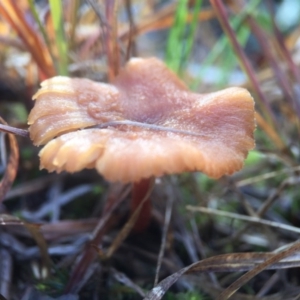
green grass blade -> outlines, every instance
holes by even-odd
[[[231,22],[230,21],[232,27],[236,30],[242,25],[242,23],[247,15],[254,11],[261,1],[262,0],[252,0],[246,7],[244,11],[240,14],[234,17]],[[226,36],[223,36],[217,43],[212,51],[209,55],[206,60],[208,64],[210,64],[214,62],[225,49],[226,45],[230,44]]]
[[[219,87],[225,87],[223,86],[228,85],[228,74],[231,74],[233,69],[238,65],[238,60],[233,50],[232,46],[229,43],[225,48],[224,54],[225,52],[226,54],[226,59],[222,62],[221,67],[222,72],[221,77],[218,83]],[[246,44],[251,33],[249,27],[243,26],[242,26],[236,31],[237,39],[243,48]]]
[[[34,0],[28,0],[29,7],[34,18],[37,24],[38,24],[39,30],[42,34],[44,40],[46,44],[51,57],[51,58],[56,70],[57,70],[57,67],[56,62],[53,55],[49,38],[47,33],[43,25],[40,20],[36,9],[35,2]]]
[[[59,59],[58,70],[60,75],[68,75],[68,48],[67,43],[65,38],[64,27],[64,23],[62,11],[62,1],[60,0],[49,0],[50,8],[55,32],[58,51],[59,55]]]
[[[169,67],[176,72],[178,72],[180,67],[182,54],[182,48],[181,46],[184,39],[184,35],[186,26],[186,22],[188,14],[188,0],[179,0],[174,20],[174,23],[170,31],[167,42],[166,53],[166,62]]]
[[[229,47],[230,44],[228,39],[226,35],[223,35],[217,42],[212,50],[206,58],[202,64],[201,69],[199,76],[200,79],[195,81],[194,85],[191,87],[194,88],[199,85],[199,82],[204,75],[208,66],[212,65],[222,54],[222,53],[226,53],[226,47]],[[254,11],[261,2],[261,0],[254,0],[250,1],[242,12],[236,16],[232,18],[230,22],[233,29],[237,31],[242,25],[242,24],[244,20],[247,15],[253,13]]]
[[[182,62],[180,70],[181,71],[182,69],[187,63],[189,59],[193,46],[195,38],[198,21],[198,16],[200,12],[203,0],[196,0],[193,8],[193,12],[192,21],[190,25],[189,32],[189,33],[186,38],[185,46],[183,49],[182,58],[181,62]]]

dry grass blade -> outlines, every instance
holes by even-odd
[[[41,255],[43,263],[47,271],[47,275],[50,275],[50,270],[52,262],[48,253],[48,247],[43,235],[40,231],[40,225],[36,224],[31,224],[24,221],[14,216],[5,214],[1,214],[0,217],[0,225],[4,225],[4,226],[8,225],[23,226],[27,229],[37,244],[40,250]]]
[[[242,276],[232,284],[223,292],[222,292],[216,300],[222,300],[229,299],[238,289],[252,278],[270,266],[274,264],[300,250],[300,242],[296,242],[295,244],[286,250],[274,255],[268,259],[264,262],[260,264],[256,267]]]
[[[78,18],[78,11],[80,6],[80,2],[79,0],[75,0],[70,2],[70,15],[69,15],[71,27],[70,30],[70,38],[68,48],[71,49],[75,44],[75,34]]]
[[[39,248],[41,255],[43,263],[46,269],[46,273],[47,277],[51,274],[50,273],[52,262],[50,257],[48,253],[48,246],[45,240],[43,235],[40,231],[40,226],[38,225],[28,223],[24,223],[24,225],[30,233],[36,242]]]
[[[163,9],[145,19],[141,20],[134,28],[131,33],[128,29],[121,31],[119,36],[121,40],[128,39],[134,39],[138,36],[147,33],[151,31],[160,30],[172,27],[174,23],[174,19],[176,8],[175,4],[169,4],[171,5],[166,5]],[[215,17],[214,11],[210,8],[203,8],[198,15],[198,21],[207,21]],[[190,12],[187,16],[186,22],[187,24],[191,23],[194,15]]]
[[[262,205],[255,213],[256,217],[262,217],[274,203],[279,197],[286,188],[290,186],[294,186],[300,183],[300,177],[296,177],[294,176],[286,179],[280,184],[274,193],[270,194],[268,198],[264,201]],[[250,224],[248,224],[242,228],[235,233],[233,237],[233,241],[234,240],[241,236],[250,226]],[[299,228],[294,227],[295,228],[297,232]],[[283,224],[279,224],[280,226]]]
[[[108,50],[104,48],[106,47],[105,38],[107,33],[106,32],[106,27],[108,26],[107,21],[103,13],[102,12],[104,9],[100,3],[97,3],[93,0],[87,0],[87,1],[95,12],[98,18],[99,18],[101,30],[100,37],[101,35],[102,48],[106,50],[106,51]]]
[[[160,300],[172,285],[182,276],[186,274],[191,274],[197,272],[238,272],[252,270],[248,274],[259,268],[261,272],[264,269],[281,269],[295,267],[300,267],[300,259],[299,255],[292,255],[300,248],[300,244],[297,244],[285,251],[278,254],[270,253],[234,253],[214,256],[195,263],[178,271],[166,278],[153,288],[143,300]],[[217,299],[221,300],[227,299],[223,294]],[[270,262],[267,265],[266,262]]]
[[[106,48],[106,53],[108,60],[108,77],[110,82],[115,78],[119,71],[119,53],[118,38],[117,40],[118,34],[118,21],[117,17],[118,7],[118,1],[113,0],[111,1],[105,1],[106,22],[106,26],[104,30],[105,34],[104,36]]]
[[[253,217],[232,213],[227,212],[209,208],[203,207],[198,207],[190,206],[190,205],[186,207],[187,209],[193,212],[200,212],[231,218],[245,221],[258,224],[265,225],[273,227],[280,229],[286,230],[298,233],[300,233],[300,228],[297,228],[297,227],[284,224],[279,224],[281,223],[261,219],[258,217]]]
[[[114,269],[111,269],[112,272],[115,279],[119,282],[123,284],[133,290],[137,292],[140,296],[145,297],[145,292],[136,284],[129,278],[124,274]]]
[[[19,225],[23,226],[24,225],[24,221],[21,220],[17,217],[11,215],[5,214],[0,214],[0,225]]]
[[[300,177],[290,177],[285,180],[280,184],[275,193],[271,194],[266,200],[260,209],[258,210],[257,215],[259,216],[263,216],[271,206],[278,198],[282,192],[283,192],[286,187],[291,186],[299,185],[300,181]]]
[[[258,126],[262,129],[273,142],[276,147],[281,150],[285,149],[286,147],[280,136],[279,136],[277,131],[274,128],[274,127],[267,122],[262,115],[257,112],[256,113],[255,115]]]
[[[94,229],[97,224],[97,220],[95,219],[83,219],[79,220],[65,220],[54,223],[46,223],[41,226],[41,231],[46,240],[54,240],[65,237],[69,237],[73,235],[77,235],[80,233],[87,233]]]
[[[43,223],[40,227],[40,231],[47,242],[48,241],[56,241],[60,239],[68,237],[77,236],[80,234],[87,234],[93,230],[97,224],[97,219],[93,218],[88,219],[74,220],[64,220],[53,223]],[[23,222],[18,219],[14,220],[11,215],[0,215],[0,225],[23,225]],[[29,238],[30,234],[26,228],[19,226],[10,226],[8,231],[12,234],[16,234],[21,237],[25,237]]]
[[[291,107],[293,107],[298,115],[298,118],[300,115],[299,106],[292,92],[293,91],[288,80],[280,67],[278,63],[278,57],[276,57],[274,49],[274,45],[268,41],[268,37],[264,31],[257,25],[255,20],[249,15],[248,20],[251,29],[254,33],[260,44],[263,51],[271,66],[277,81],[283,92],[286,100],[289,101]]]
[[[143,300],[160,300],[172,285],[183,275],[190,269],[190,267],[186,267],[178,271],[170,276],[166,278],[162,281],[150,291],[147,295]]]
[[[126,61],[130,59],[131,55],[132,54],[135,58],[137,55],[137,51],[135,42],[133,36],[134,31],[136,31],[136,26],[134,20],[133,14],[131,9],[132,7],[131,0],[125,0],[125,6],[129,23],[129,32],[128,43],[126,53]]]
[[[279,176],[283,174],[291,174],[295,172],[300,171],[300,166],[295,166],[297,167],[292,167],[279,170],[281,171],[276,171],[270,172],[255,176],[245,179],[237,181],[236,184],[237,187],[241,187],[255,183],[272,178]]]
[[[0,12],[2,16],[6,18],[13,28],[17,33],[27,47],[30,53],[31,53],[37,64],[47,77],[54,76],[55,72],[50,55],[47,48],[42,44],[39,38],[36,33],[33,29],[27,22],[22,12],[15,2],[16,1],[3,0],[0,5]]]
[[[112,36],[110,40],[111,40],[112,53],[113,53],[112,57],[113,63],[112,68],[113,66],[113,70],[115,77],[119,72],[119,60],[120,62],[119,56],[120,48],[119,50],[118,37],[118,15],[119,3],[118,1],[114,1],[112,9]],[[107,3],[111,2],[112,1],[108,1]]]
[[[8,135],[9,139],[10,149],[10,154],[9,158],[4,175],[0,183],[0,202],[2,202],[6,194],[10,189],[14,181],[17,174],[19,155],[19,150],[17,142],[15,137],[12,133]],[[0,116],[0,122],[6,124],[6,123]]]
[[[23,184],[19,184],[18,186],[11,189],[6,195],[4,199],[4,201],[6,201],[15,197],[22,196],[39,191],[43,189],[53,182],[57,176],[54,174],[48,176],[35,179],[31,181],[27,182]]]
[[[187,273],[202,272],[210,270],[214,272],[238,272],[247,271],[264,262],[269,259],[273,258],[274,254],[269,252],[265,253],[245,252],[247,253],[234,253],[219,255],[205,259],[192,265],[192,266]],[[277,262],[267,267],[268,270],[273,269],[282,269],[294,267],[299,267],[300,263],[300,254],[295,254],[288,257],[284,258]]]
[[[275,40],[279,49],[279,50],[289,66],[289,68],[298,84],[300,83],[300,72],[298,67],[296,63],[294,62],[290,52],[287,47],[286,42],[276,23],[275,18],[275,14],[274,3],[273,3],[269,0],[267,2],[270,11],[270,15],[272,22],[273,29]]]
[[[5,249],[1,249],[0,252],[0,296],[2,295],[4,300],[5,298],[10,299],[11,299],[10,291],[11,289],[12,278],[13,262],[11,254]]]
[[[81,287],[79,284],[84,276],[88,268],[96,257],[95,246],[98,246],[102,239],[104,234],[114,223],[114,217],[113,212],[129,194],[130,190],[127,186],[121,185],[112,185],[112,188],[107,200],[102,216],[99,221],[92,234],[90,243],[89,243],[84,251],[83,251],[81,259],[75,267],[71,275],[68,283],[66,287],[65,292],[70,293],[75,293],[79,291]]]
[[[271,140],[275,144],[278,149],[284,149],[285,147],[285,145],[280,137],[274,128],[257,112],[255,114],[255,118],[258,126],[266,133]]]
[[[118,22],[117,18],[118,8],[118,1],[105,1],[105,18],[102,13],[98,3],[93,0],[87,0],[92,7],[99,18],[101,25],[102,32],[101,34],[103,41],[105,51],[107,56],[108,62],[108,77],[109,81],[112,81],[118,73],[119,65],[119,54],[118,56],[119,51],[118,38],[117,40],[118,34]]]
[[[249,78],[254,90],[257,94],[262,105],[262,109],[263,109],[267,112],[267,116],[270,120],[273,126],[277,124],[276,119],[274,113],[261,88],[252,66],[244,51],[237,40],[236,35],[231,26],[228,20],[226,9],[222,1],[218,0],[210,0],[212,6],[215,10],[219,20],[222,26],[224,31],[227,35],[237,56],[239,59],[242,67]]]

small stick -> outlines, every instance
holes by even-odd
[[[25,130],[10,126],[2,124],[0,124],[0,131],[13,134],[22,136],[28,138],[29,138],[29,134],[28,130]]]

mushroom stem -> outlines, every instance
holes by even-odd
[[[143,179],[140,181],[133,184],[132,191],[132,197],[130,205],[130,210],[132,215],[138,208],[142,201],[144,201],[144,203],[140,211],[140,213],[132,230],[136,233],[143,232],[148,226],[150,222],[151,216],[152,207],[150,197],[150,189],[152,188],[153,184],[153,178],[149,178],[147,179]],[[147,197],[146,201],[144,198]]]

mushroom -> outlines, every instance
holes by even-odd
[[[147,178],[190,171],[200,171],[213,178],[229,175],[241,169],[248,152],[255,146],[253,134],[255,128],[254,113],[254,102],[248,91],[242,88],[235,87],[208,94],[199,94],[189,91],[183,82],[159,60],[155,58],[132,58],[111,84],[99,83],[90,80],[57,76],[42,82],[41,88],[33,97],[36,101],[28,119],[30,136],[36,146],[46,144],[40,152],[41,167],[51,171],[62,171],[75,172],[87,168],[94,168],[109,181],[132,182],[136,185]]]

